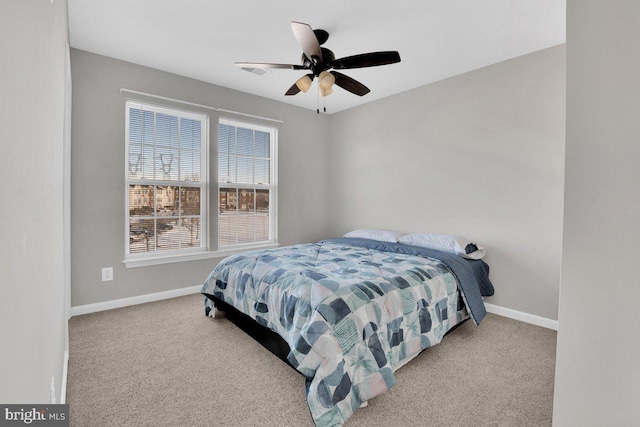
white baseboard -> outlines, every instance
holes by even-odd
[[[61,388],[60,397],[60,404],[65,404],[66,402],[67,380],[68,374],[69,354],[68,350],[66,351],[65,352],[64,357]]]
[[[91,304],[71,307],[70,314],[71,317],[134,305],[189,295],[199,293],[202,287],[201,285],[193,286],[161,292],[114,300]],[[487,312],[554,330],[558,331],[558,321],[488,303],[484,303]],[[66,381],[66,367],[68,363],[68,352],[65,352],[65,375],[63,381]]]
[[[120,299],[85,305],[71,307],[70,313],[70,317],[86,314],[119,308],[145,303],[199,293],[203,285],[194,286],[155,293]]]
[[[484,303],[487,312],[531,324],[557,331],[559,325],[558,321],[527,313],[503,307],[488,303]]]

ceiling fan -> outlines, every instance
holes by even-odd
[[[306,92],[310,87],[314,78],[319,77],[319,94],[326,97],[333,92],[332,86],[334,84],[356,95],[364,96],[371,90],[361,83],[335,70],[339,70],[369,67],[384,65],[400,62],[400,57],[398,51],[386,51],[367,53],[336,59],[332,51],[321,46],[329,39],[329,33],[320,29],[313,30],[310,25],[293,21],[291,24],[294,35],[303,51],[301,65],[289,64],[234,62],[237,67],[249,70],[258,69],[281,69],[306,70],[311,71],[300,78],[284,93],[287,97],[301,92]]]

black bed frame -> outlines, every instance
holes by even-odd
[[[289,361],[287,357],[290,351],[289,345],[280,335],[268,328],[258,323],[250,317],[220,299],[208,294],[204,294],[214,302],[215,307],[219,310],[225,313],[225,317],[272,353],[283,361],[298,373],[302,375]],[[455,325],[445,333],[445,336],[467,321],[471,317],[468,317]]]
[[[299,373],[287,359],[290,349],[288,343],[279,335],[270,329],[258,323],[247,315],[241,312],[234,307],[219,299],[209,294],[204,294],[214,302],[215,307],[219,310],[225,313],[225,317],[234,324],[254,339],[264,347]]]

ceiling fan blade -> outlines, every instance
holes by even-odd
[[[335,84],[344,89],[350,92],[359,96],[363,96],[370,92],[369,88],[357,81],[343,74],[336,71],[329,71],[336,77]]]
[[[313,30],[308,24],[292,21],[291,24],[294,35],[306,56],[310,59],[317,58],[317,61],[322,62],[322,54],[320,44],[316,35]]]
[[[290,64],[285,64],[263,63],[241,62],[234,62],[235,66],[239,68],[249,68],[278,69],[291,69],[295,70],[308,69],[302,65]]]
[[[286,91],[285,96],[290,96],[295,95],[301,91],[295,83]]]
[[[396,51],[384,51],[380,52],[375,52],[356,55],[338,59],[333,62],[332,65],[334,69],[344,69],[361,68],[377,66],[390,64],[400,62],[400,54]]]

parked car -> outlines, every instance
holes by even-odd
[[[130,230],[130,236],[139,237],[148,236],[152,236],[155,234],[154,233],[153,229],[151,229],[143,227],[131,227]]]

